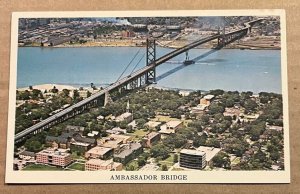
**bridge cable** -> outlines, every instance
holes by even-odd
[[[145,55],[145,53],[144,53],[137,63],[133,69],[130,74],[131,75],[139,64],[144,57]]]
[[[123,75],[128,68],[134,60],[140,51],[142,49],[140,48],[136,53],[132,59],[128,64],[124,70],[121,74],[116,81],[117,82]]]

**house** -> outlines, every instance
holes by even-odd
[[[181,121],[177,121],[173,120],[175,121],[170,121],[160,127],[160,129],[159,133],[163,135],[168,135],[174,133],[176,133],[176,130],[181,127],[183,126],[183,122]]]
[[[155,132],[152,132],[148,133],[144,138],[143,136],[142,143],[143,147],[147,147],[151,148],[155,142],[159,141],[161,137],[160,133]]]
[[[200,99],[200,104],[206,105],[209,106],[211,104],[212,100],[214,97],[214,95],[208,95],[204,96],[204,97]]]
[[[92,148],[85,153],[85,158],[92,158],[97,159],[95,158],[102,159],[106,159],[112,155],[113,153],[113,149],[111,148],[101,147],[97,146],[93,148]]]
[[[116,122],[120,122],[124,121],[128,123],[132,121],[133,120],[133,116],[132,113],[128,112],[126,112],[116,117],[115,120]]]
[[[123,164],[125,164],[137,157],[137,156],[143,152],[143,149],[141,144],[137,143],[130,143],[123,145],[123,146],[118,152],[114,154],[114,161],[119,162]]]

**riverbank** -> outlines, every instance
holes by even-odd
[[[37,89],[43,91],[47,90],[48,91],[54,88],[59,89],[57,90],[62,91],[64,89],[73,90],[78,89],[74,87],[69,85],[53,84],[42,84],[40,85],[35,85],[26,87],[18,88],[17,89],[18,91],[22,91],[29,90],[32,88],[33,89]]]
[[[70,48],[93,47],[145,47],[146,43],[144,39],[97,39],[99,40],[88,41],[84,43],[78,43],[80,42],[72,43],[65,43],[54,46],[45,46],[43,47],[56,48]],[[239,41],[231,43],[224,48],[227,49],[239,49],[260,50],[277,50],[281,49],[280,40],[270,37],[258,38],[260,39],[247,37]],[[182,47],[190,43],[192,41],[184,40],[162,40],[157,42],[157,46],[164,48],[168,48],[175,49]],[[210,49],[215,47],[217,43],[216,41],[212,41],[196,47],[196,49]],[[41,47],[40,44],[33,43],[28,45],[19,45],[19,47]]]

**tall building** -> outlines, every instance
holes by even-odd
[[[180,151],[179,164],[180,168],[181,167],[193,169],[197,169],[199,170],[203,169],[206,165],[206,153],[202,151],[196,150],[186,149],[184,149]]]
[[[49,148],[44,150],[43,150],[36,154],[36,159],[37,163],[49,164],[52,165],[64,167],[68,165],[72,162],[72,158],[70,153],[62,152],[56,149]]]

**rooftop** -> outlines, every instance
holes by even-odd
[[[211,100],[213,97],[214,99],[214,95],[207,95],[203,97],[203,98],[207,100]]]
[[[115,157],[124,158],[130,155],[133,151],[137,150],[142,147],[142,145],[138,143],[131,143],[125,146],[125,150],[124,148],[120,153],[114,155]]]
[[[165,124],[169,127],[174,128],[183,123],[182,122],[182,121],[173,120],[168,122]]]
[[[198,150],[186,149],[182,149],[180,152],[180,153],[185,154],[193,155],[204,156],[206,153],[202,151]]]
[[[200,146],[200,147],[196,149],[199,151],[201,151],[206,153],[206,161],[210,161],[215,155],[221,151],[221,149],[220,148],[208,147],[204,146]]]
[[[92,154],[103,155],[112,150],[112,148],[102,147],[96,146],[98,147],[95,147],[87,151],[87,153]]]
[[[69,156],[70,154],[66,152],[61,152],[63,151],[56,149],[49,148],[45,149],[37,153],[40,154],[52,156],[62,157]]]
[[[156,132],[151,132],[149,133],[145,136],[146,138],[151,139],[156,136],[160,134]]]

